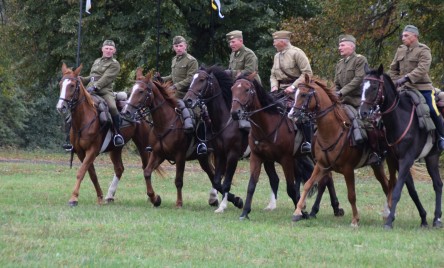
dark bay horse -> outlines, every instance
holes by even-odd
[[[359,214],[356,205],[355,180],[354,169],[364,165],[368,157],[369,149],[367,144],[363,144],[355,146],[351,146],[349,141],[350,127],[351,123],[344,109],[338,101],[333,89],[329,89],[322,81],[314,79],[312,81],[307,74],[304,83],[300,83],[295,93],[295,103],[288,116],[297,120],[304,116],[310,115],[316,119],[317,129],[313,143],[312,148],[316,163],[312,174],[309,180],[305,183],[303,192],[293,216],[294,221],[302,220],[302,211],[305,201],[308,192],[314,183],[318,181],[331,171],[333,171],[343,174],[346,182],[348,193],[348,199],[351,205],[353,214],[351,225],[357,228],[359,220]],[[383,165],[371,165],[377,179],[380,183],[389,203],[390,197],[390,190],[389,182],[385,174]],[[390,178],[395,178],[395,174],[391,168]],[[391,179],[390,183],[395,183]]]
[[[183,123],[176,107],[177,102],[173,91],[167,89],[168,85],[153,81],[150,73],[144,76],[140,67],[136,73],[136,81],[132,89],[131,95],[127,103],[122,112],[125,115],[133,116],[142,110],[149,109],[153,122],[153,126],[150,132],[149,138],[152,150],[148,163],[144,171],[144,175],[147,185],[147,193],[150,200],[154,206],[160,206],[161,202],[160,196],[156,194],[152,186],[151,180],[152,172],[156,170],[165,159],[171,163],[175,163],[176,167],[175,183],[177,191],[176,207],[182,207],[183,203],[182,195],[183,177],[186,160],[198,160],[202,168],[208,176],[214,188],[221,188],[213,183],[214,173],[214,168],[210,160],[210,155],[205,154],[197,155],[196,149],[197,143],[195,135],[191,134],[186,134],[183,129]]]
[[[63,76],[60,82],[60,95],[57,110],[60,112],[70,112],[72,117],[72,124],[70,138],[75,152],[82,163],[77,173],[77,178],[74,190],[69,201],[69,206],[77,206],[80,186],[87,170],[92,181],[97,193],[97,203],[103,204],[103,194],[95,170],[93,162],[99,153],[104,152],[109,152],[114,168],[115,175],[108,191],[106,198],[107,202],[113,201],[118,183],[124,171],[124,168],[121,155],[123,147],[115,147],[112,142],[106,144],[105,140],[110,140],[111,135],[109,126],[102,127],[99,121],[97,109],[91,96],[86,90],[78,77],[83,65],[73,71],[64,64],[61,67]],[[151,127],[147,121],[142,121],[138,124],[133,123],[121,128],[121,132],[126,142],[132,139],[136,145],[142,161],[142,167],[147,166],[149,154],[144,149],[148,144],[147,136]]]
[[[247,218],[251,210],[251,205],[253,196],[263,163],[266,170],[273,170],[276,161],[282,166],[286,180],[287,189],[287,193],[292,200],[295,206],[299,199],[301,182],[306,180],[310,175],[313,169],[313,165],[308,156],[300,154],[300,150],[301,140],[296,142],[297,131],[294,126],[293,122],[286,117],[286,108],[283,104],[283,102],[277,101],[260,86],[256,81],[253,74],[246,76],[240,76],[235,82],[231,89],[232,93],[232,104],[230,112],[234,120],[247,119],[251,122],[251,130],[249,136],[249,145],[251,149],[250,162],[250,177],[245,205],[242,213],[240,217],[242,219]],[[335,214],[339,216],[343,215],[343,210],[339,208],[339,203],[337,200],[335,192],[331,192],[332,204]],[[326,176],[326,180],[333,186],[333,182],[331,176]]]
[[[435,209],[433,223],[433,227],[442,227],[441,219],[442,213],[441,209],[442,195],[442,188],[443,184],[440,176],[439,167],[439,159],[440,153],[435,145],[431,141],[433,132],[428,132],[420,128],[415,105],[411,98],[405,91],[398,91],[391,79],[383,70],[382,64],[377,70],[366,70],[366,75],[364,79],[363,86],[362,100],[359,112],[361,117],[373,119],[376,117],[381,117],[384,123],[385,129],[385,135],[390,147],[390,152],[395,156],[399,170],[397,182],[393,191],[392,200],[392,206],[388,217],[384,226],[389,229],[393,228],[393,222],[395,218],[396,206],[400,199],[403,186],[407,185],[409,193],[418,209],[421,219],[421,226],[427,226],[426,212],[420,202],[414,186],[414,182],[410,172],[415,160],[419,158],[424,158],[426,163],[428,173],[432,179],[435,196]]]

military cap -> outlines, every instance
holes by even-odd
[[[403,32],[409,32],[413,33],[417,35],[419,35],[419,31],[417,27],[413,25],[408,25],[404,28]]]
[[[187,43],[185,38],[181,36],[175,36],[173,39],[173,45],[175,45],[183,42],[186,43]]]
[[[273,39],[286,39],[290,40],[290,38],[292,34],[292,32],[283,30],[284,31],[277,31],[272,34]]]
[[[103,43],[102,47],[105,46],[111,46],[115,47],[115,45],[114,41],[110,40],[105,40]]]
[[[228,41],[229,41],[235,38],[240,38],[240,39],[244,38],[242,36],[242,31],[237,30],[233,30],[235,31],[232,31],[226,34],[226,37]]]
[[[354,37],[351,35],[343,34],[345,35],[340,35],[339,38],[339,43],[344,42],[342,41],[346,41],[353,42],[355,45],[356,41],[355,37]]]

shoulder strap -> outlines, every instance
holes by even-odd
[[[292,79],[296,80],[298,77],[288,74],[285,70],[281,68],[282,64],[281,59],[282,53],[279,53],[279,69],[287,76],[291,79]]]

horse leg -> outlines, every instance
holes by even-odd
[[[409,194],[416,206],[418,210],[421,220],[421,222],[420,226],[422,227],[426,227],[428,226],[427,219],[426,220],[427,213],[421,203],[417,192],[414,183],[413,178],[410,172],[409,172],[406,178],[405,183],[407,187],[408,191]]]
[[[351,226],[354,227],[358,227],[359,221],[360,219],[358,210],[356,204],[355,180],[354,173],[354,169],[351,167],[345,167],[343,173],[346,183],[348,195],[348,199],[350,204],[352,208],[352,219]]]
[[[109,187],[105,200],[106,203],[109,203],[114,202],[114,197],[117,190],[117,187],[122,175],[124,171],[124,167],[121,159],[122,147],[120,147],[110,152],[110,157],[114,167],[114,171],[115,173],[113,179],[110,184]]]
[[[91,180],[95,188],[97,195],[97,203],[100,205],[104,204],[103,203],[103,194],[101,188],[99,184],[97,175],[95,170],[94,163],[91,163],[90,167],[88,168],[88,172]]]
[[[182,187],[183,189],[183,178],[185,166],[185,159],[176,159],[176,169],[175,184],[177,193],[176,202],[176,208],[182,208],[183,206]]]
[[[203,155],[198,157],[198,160],[201,167],[207,175],[212,185],[212,190],[211,188],[208,202],[210,206],[218,206],[219,204],[217,193],[218,192],[222,193],[221,178],[223,171],[223,164],[219,161],[221,157],[215,157],[215,172],[213,169],[211,165],[210,164],[209,159],[207,155]]]
[[[334,216],[339,217],[344,216],[344,210],[340,207],[339,202],[337,197],[331,172],[328,172],[320,181],[318,184],[318,193],[315,201],[313,205],[312,210],[309,215],[309,217],[313,217],[315,218],[317,213],[318,213],[320,207],[320,203],[322,199],[323,193],[324,193],[326,188],[328,189],[332,208],[333,208]]]
[[[378,165],[373,164],[371,167],[376,178],[379,182],[386,196],[386,201],[383,207],[383,219],[386,219],[388,214],[389,214],[388,206],[390,198],[391,198],[392,192],[393,183],[388,180],[386,174],[385,176],[384,167],[382,164]]]
[[[147,192],[148,197],[150,201],[154,206],[155,207],[159,207],[161,204],[161,197],[155,193],[155,192],[152,186],[152,182],[151,178],[153,170],[155,170],[160,164],[164,159],[159,158],[154,156],[155,155],[151,155],[151,157],[150,157],[147,165],[143,172],[146,184]]]
[[[443,185],[440,174],[439,169],[439,154],[437,154],[426,158],[427,169],[432,179],[434,191],[435,191],[435,207],[433,223],[433,227],[440,228],[442,228],[441,216],[442,216],[441,204],[442,202],[442,191]]]
[[[92,155],[90,151],[88,155],[85,155],[85,153],[86,152],[78,150],[77,154],[79,158],[82,163],[77,172],[76,177],[76,181],[73,192],[72,193],[68,203],[69,206],[73,207],[78,205],[78,199],[80,187],[87,170],[88,170],[90,165],[93,161],[95,157],[91,159],[94,154],[93,153]]]
[[[299,190],[301,182],[300,181],[296,182],[295,183],[294,161],[293,157],[289,157],[284,159],[281,162],[286,180],[287,188],[287,192],[288,196],[292,199],[294,205],[296,209],[296,207],[300,198],[300,194]]]
[[[389,193],[387,196],[387,203],[383,211],[383,217],[384,221],[386,221],[391,209],[392,205],[392,198],[394,189],[397,181],[397,177],[398,163],[396,158],[389,155],[386,159],[387,164],[389,172]]]
[[[295,210],[293,214],[292,221],[299,221],[303,219],[305,217],[302,212],[303,208],[304,208],[307,196],[314,184],[320,180],[326,174],[324,170],[323,170],[317,165],[315,165],[311,176],[309,180],[304,184],[303,191],[300,198],[298,202]]]
[[[267,162],[269,163],[264,163],[264,168],[268,176],[270,185],[272,192],[271,192],[269,204],[263,209],[271,211],[275,209],[276,207],[279,182],[279,178],[276,171],[274,162]]]
[[[223,162],[226,168],[225,169],[225,176],[222,186],[223,199],[220,206],[219,207],[215,212],[223,212],[227,206],[228,201],[233,203],[233,205],[240,209],[243,208],[243,202],[242,198],[230,193],[231,190],[232,180],[237,167],[238,159],[238,154],[234,154],[230,153],[228,156],[226,163],[225,161]]]
[[[250,159],[250,177],[248,186],[247,191],[247,195],[244,207],[242,212],[240,216],[240,220],[244,220],[245,218],[249,219],[248,215],[251,211],[251,206],[252,200],[259,177],[261,169],[262,161],[256,154],[252,153],[251,152]]]

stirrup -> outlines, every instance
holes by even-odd
[[[114,145],[114,146],[119,147],[124,145],[124,141],[123,137],[119,134],[115,134],[114,137],[113,141]]]
[[[440,152],[444,150],[444,138],[440,137],[439,137],[437,142],[438,148],[438,149]]]
[[[369,165],[375,164],[379,166],[382,162],[382,158],[375,152],[372,152],[369,156],[367,162],[368,166]]]
[[[306,141],[307,142],[303,142],[301,146],[301,153],[311,153],[311,143],[310,143]]]
[[[65,151],[70,152],[73,150],[73,145],[69,143],[66,143],[62,145],[62,147]]]
[[[146,146],[144,150],[147,152],[152,152],[153,150],[153,149],[149,144],[147,147]]]
[[[200,155],[207,154],[208,150],[206,144],[204,143],[199,143],[197,147],[197,154]]]

